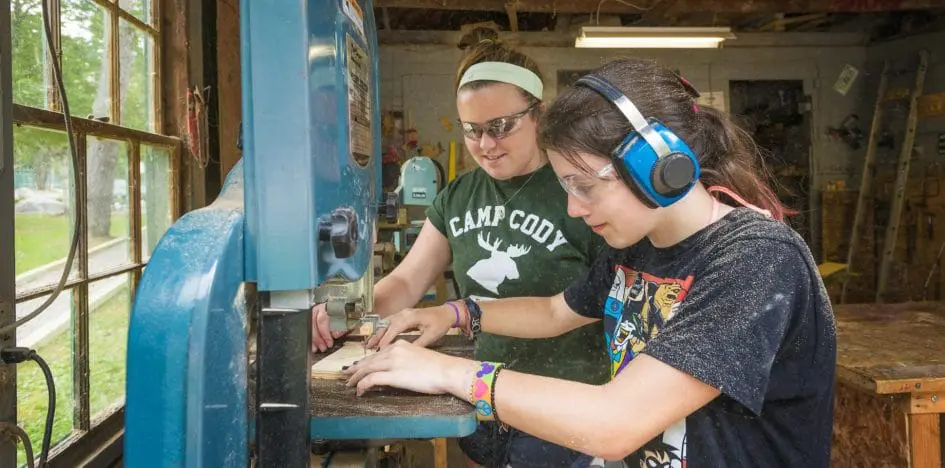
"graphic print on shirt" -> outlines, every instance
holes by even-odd
[[[662,437],[657,437],[641,447],[640,451],[641,455],[640,464],[640,468],[686,468],[686,459],[685,418],[678,422],[666,430]]]
[[[685,297],[693,281],[692,276],[685,279],[662,278],[623,267],[618,265],[612,286],[605,303],[605,328],[606,338],[612,363],[611,376],[616,376],[638,354],[643,350],[648,340],[656,336],[661,328],[675,313],[679,305]]]
[[[560,229],[551,221],[535,214],[516,209],[507,213],[504,206],[486,206],[466,211],[463,216],[452,217],[448,222],[450,236],[454,239],[476,235],[479,257],[467,270],[466,275],[491,294],[500,295],[499,288],[505,281],[520,279],[519,263],[531,254],[535,255],[534,249],[546,249],[549,253],[569,243]],[[508,240],[513,234],[515,241]]]
[[[515,244],[509,245],[505,250],[501,248],[502,240],[498,239],[491,243],[488,233],[485,238],[479,232],[478,239],[479,246],[489,252],[490,256],[477,262],[467,271],[467,275],[493,294],[498,294],[498,287],[507,279],[519,279],[519,271],[515,259],[527,254],[532,248]]]
[[[684,279],[662,278],[617,265],[615,278],[605,303],[605,316],[604,323],[606,339],[611,360],[611,375],[613,379],[645,348],[647,341],[656,336],[662,328],[675,314],[692,285],[694,278],[690,276]],[[674,468],[686,468],[686,436],[685,417],[644,446],[639,451],[641,468],[661,467]]]

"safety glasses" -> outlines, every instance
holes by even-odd
[[[591,203],[595,201],[599,193],[596,188],[600,186],[602,181],[612,181],[617,180],[618,176],[615,168],[612,164],[608,164],[593,174],[577,174],[568,176],[564,178],[557,178],[560,184],[564,190],[572,195],[580,201],[584,203]]]
[[[500,117],[490,120],[483,124],[478,124],[469,122],[459,121],[463,133],[466,138],[477,141],[481,139],[483,134],[487,135],[491,138],[497,140],[504,138],[514,131],[523,117],[533,109],[539,102],[535,102],[523,111],[513,114]]]

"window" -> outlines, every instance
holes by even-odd
[[[52,16],[53,37],[61,49],[61,71],[75,136],[78,172],[74,168],[62,113],[64,107],[58,93],[44,34],[41,0],[10,0],[13,54],[13,118],[15,281],[17,319],[29,314],[48,299],[61,279],[77,224],[78,248],[63,290],[45,311],[16,329],[17,345],[35,348],[52,369],[57,395],[51,445],[65,446],[124,406],[125,346],[134,288],[158,240],[180,214],[176,193],[180,140],[160,134],[160,59],[159,0],[61,0],[50,2],[58,8]],[[41,371],[27,362],[17,368],[17,418],[30,437],[36,454],[40,451],[47,407],[47,390]],[[0,229],[11,229],[9,221],[2,220]],[[25,454],[20,450],[18,464],[25,463]]]

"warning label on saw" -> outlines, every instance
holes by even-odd
[[[347,34],[347,38],[348,104],[348,116],[350,143],[350,149],[353,158],[360,166],[366,166],[369,162],[373,143],[371,129],[371,90],[370,73],[371,65],[369,57],[351,36]]]

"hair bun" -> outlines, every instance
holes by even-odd
[[[492,45],[501,46],[498,31],[492,28],[481,26],[473,29],[463,35],[458,44],[458,47],[463,50],[473,47],[480,47]]]

